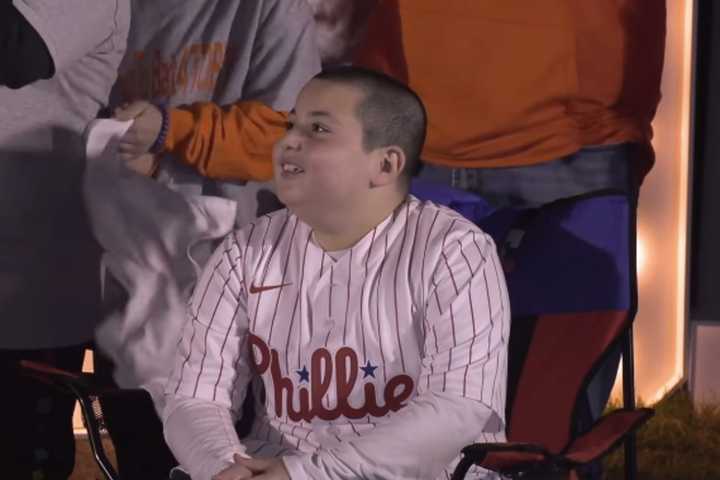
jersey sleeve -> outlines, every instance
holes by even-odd
[[[250,378],[247,353],[247,331],[246,294],[241,265],[243,260],[242,248],[235,233],[227,237],[210,258],[191,297],[188,309],[189,316],[176,354],[174,367],[165,389],[166,406],[163,412],[164,431],[168,444],[183,467],[196,474],[192,478],[209,478],[232,462],[232,454],[244,452],[234,429],[234,418],[242,405]]]
[[[234,461],[233,457],[235,453],[245,456],[245,448],[240,442],[233,426],[231,411],[213,403],[194,398],[172,397],[166,404],[164,412],[164,434],[167,444],[184,470],[190,473],[192,479],[210,480],[214,475],[232,465]]]
[[[170,127],[164,147],[166,151],[174,154],[174,158],[192,167],[206,177],[223,180],[246,180],[265,181],[272,178],[272,148],[285,132],[287,114],[276,111],[261,102],[253,101],[242,101],[225,108],[212,103],[196,103],[191,106],[169,109]]]
[[[241,268],[243,256],[236,232],[227,237],[210,258],[193,292],[188,308],[188,316],[178,348],[172,374],[166,387],[166,394],[203,399],[233,410],[237,410],[250,377],[247,355],[247,335],[248,331],[246,301],[247,296]],[[243,391],[241,399],[234,398],[232,393],[238,390]]]
[[[492,240],[478,230],[446,234],[428,291],[424,328],[425,351],[417,395],[402,409],[367,434],[330,449],[322,449],[314,454],[283,458],[291,478],[338,479],[363,478],[436,479],[460,453],[461,448],[486,434],[495,440],[503,439],[507,359],[507,344],[510,320],[506,287]]]
[[[442,249],[432,277],[425,308],[425,359],[418,387],[419,394],[426,391],[445,392],[483,402],[502,418],[505,406],[507,359],[510,320],[509,301],[503,272],[492,239],[477,229],[461,234],[452,232],[444,236]]]
[[[362,478],[408,480],[433,480],[439,477],[451,461],[457,457],[461,448],[475,441],[484,424],[492,423],[492,415],[484,405],[476,401],[449,394],[437,393],[427,393],[417,397],[385,423],[379,425],[366,435],[343,442],[337,447],[320,449],[314,454],[282,457],[292,480],[310,478],[317,480],[348,480]],[[477,429],[468,427],[468,425],[477,425]]]
[[[97,52],[101,49],[116,50],[125,48],[124,40],[128,29],[127,19],[129,15],[129,0],[64,0],[60,2],[53,0],[13,0],[13,4],[27,20],[44,41],[53,61],[55,72],[60,72],[89,53]]]

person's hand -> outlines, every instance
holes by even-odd
[[[131,170],[135,171],[135,172],[145,176],[151,176],[155,172],[159,160],[157,156],[150,153],[145,153],[130,159],[125,159],[125,166]]]
[[[235,459],[236,465],[242,465],[252,472],[252,480],[290,480],[290,476],[285,467],[283,462],[280,458],[260,459],[247,459],[235,454]],[[220,480],[226,480],[224,479],[217,479]]]
[[[118,150],[122,159],[128,161],[132,160],[143,154],[148,152],[160,133],[163,119],[160,109],[154,105],[146,101],[137,101],[124,105],[115,110],[114,118],[121,121],[134,120],[132,125],[122,138],[118,146]]]
[[[251,469],[239,462],[239,460],[247,460],[235,453],[234,457],[235,463],[226,469],[213,476],[211,480],[244,480],[253,478],[253,473]]]

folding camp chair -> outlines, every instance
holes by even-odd
[[[92,374],[71,372],[55,368],[46,364],[29,361],[22,361],[21,366],[26,374],[44,383],[49,384],[74,397],[79,403],[84,424],[86,428],[92,453],[106,480],[119,480],[119,477],[108,457],[102,443],[101,432],[105,427],[99,402],[101,396],[114,394],[118,391],[116,387],[99,383],[96,377]],[[131,391],[141,395],[144,391]]]
[[[100,402],[115,399],[131,405],[151,408],[152,401],[147,391],[140,389],[120,389],[109,382],[105,382],[96,375],[89,373],[71,372],[55,368],[45,364],[28,361],[22,361],[21,366],[26,374],[44,383],[49,384],[74,397],[79,403],[84,425],[87,431],[88,439],[94,459],[106,480],[120,480],[120,477],[109,458],[102,442],[102,433],[107,429]],[[171,480],[189,480],[188,476],[178,469],[168,472]]]
[[[635,409],[633,380],[632,323],[636,308],[634,211],[623,194],[604,192],[556,202],[538,209],[526,210],[494,210],[477,197],[435,185],[416,183],[412,189],[415,194],[447,205],[472,219],[496,240],[506,273],[513,317],[509,350],[508,395],[506,412],[508,443],[471,445],[463,449],[463,458],[452,478],[462,479],[473,463],[512,477],[533,478],[571,478],[576,468],[600,458],[621,443],[625,443],[625,479],[634,479],[636,474],[634,431],[653,414],[650,409]],[[621,345],[623,356],[623,408],[601,418],[586,432],[576,435],[574,428],[580,403],[594,374],[616,345]]]

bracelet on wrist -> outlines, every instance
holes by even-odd
[[[162,118],[161,128],[155,140],[149,149],[150,153],[156,154],[163,153],[165,144],[169,130],[169,115],[168,111],[166,107],[162,105],[155,105],[159,110],[161,114]]]

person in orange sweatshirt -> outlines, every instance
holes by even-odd
[[[382,0],[372,14],[363,42],[354,57],[355,63],[388,73],[409,83],[427,103],[429,115],[428,144],[422,156],[427,166],[425,176],[440,179],[457,187],[474,191],[497,205],[532,206],[610,186],[623,187],[626,179],[632,180],[634,190],[653,163],[651,122],[659,101],[665,37],[665,2],[650,0],[624,0],[613,2],[562,0],[529,3],[516,0],[494,1],[452,1],[441,5],[431,0]]]

